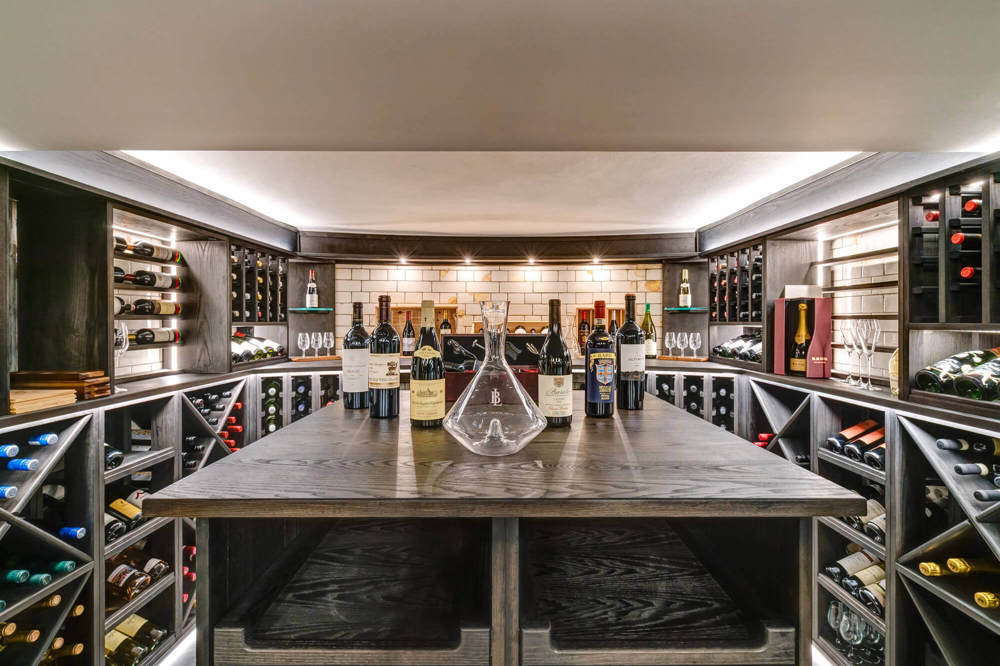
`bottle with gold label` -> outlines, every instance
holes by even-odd
[[[13,632],[8,635],[0,635],[0,646],[29,643],[35,643],[41,638],[41,631],[37,629],[29,629],[27,630],[18,630]]]
[[[805,376],[807,369],[808,352],[810,336],[807,325],[807,319],[808,305],[805,303],[798,303],[798,325],[789,355],[788,368],[788,373],[792,375]]]
[[[983,608],[990,609],[995,609],[1000,608],[1000,596],[994,592],[981,591],[974,594],[974,600],[977,605]]]
[[[411,424],[416,427],[427,428],[441,427],[445,413],[445,388],[444,367],[435,328],[434,301],[425,299],[421,305],[421,328],[415,344],[411,369],[410,392],[410,410]]]
[[[996,574],[1000,573],[1000,565],[996,561],[985,558],[948,558],[946,561],[947,568],[952,572],[958,575],[983,574]]]
[[[148,654],[149,650],[126,635],[112,628],[105,636],[105,652],[106,666],[132,666],[144,658]]]
[[[107,590],[110,595],[126,601],[130,601],[150,586],[152,579],[149,575],[126,564],[120,564],[112,568],[107,578]]]
[[[133,504],[122,498],[118,497],[110,501],[108,505],[108,513],[125,523],[127,528],[131,529],[143,521],[143,515],[140,507]]]
[[[114,628],[129,637],[144,647],[151,651],[168,635],[167,630],[136,614],[132,614]]]
[[[936,562],[927,561],[918,563],[918,571],[923,575],[927,577],[936,577],[952,575],[954,574],[947,566],[943,566]]]
[[[890,357],[888,370],[889,372],[889,377],[890,391],[894,397],[899,397],[899,348],[896,348]]]

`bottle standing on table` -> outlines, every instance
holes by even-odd
[[[611,318],[610,323],[608,327],[609,334],[614,338],[616,336],[618,329],[617,321],[613,318]]]
[[[412,356],[416,346],[416,337],[413,325],[411,319],[411,311],[406,310],[406,319],[401,338],[402,356]]]
[[[431,428],[441,426],[445,413],[445,389],[444,368],[440,348],[435,330],[434,311],[434,301],[424,299],[421,306],[421,326],[415,349],[412,353],[413,358],[410,383],[410,416],[412,426]],[[407,326],[412,330],[408,311],[407,316]]]
[[[805,376],[807,371],[808,350],[811,337],[808,331],[807,322],[807,317],[808,305],[801,302],[798,306],[798,326],[793,339],[793,344],[789,353],[788,372],[790,375]]]
[[[318,286],[316,282],[315,269],[309,269],[308,279],[306,287],[305,302],[307,308],[319,308],[318,297]]]
[[[639,410],[643,408],[643,400],[645,392],[645,337],[643,332],[635,322],[635,306],[636,296],[632,294],[625,294],[625,321],[616,334],[617,396],[617,405],[619,409],[632,410]]]
[[[368,409],[370,394],[368,382],[369,362],[369,336],[363,325],[363,304],[359,302],[353,302],[353,309],[352,326],[344,337],[342,353],[342,375],[341,377],[344,409]]]
[[[657,358],[658,353],[658,349],[656,336],[656,332],[651,313],[651,307],[649,303],[645,303],[645,312],[641,327],[645,340],[645,354],[646,358]]]
[[[607,418],[614,414],[615,362],[615,343],[605,329],[606,313],[606,302],[596,301],[594,307],[594,327],[585,344],[585,373],[586,383],[585,412],[588,417]]]
[[[373,331],[369,343],[369,362],[370,418],[397,418],[399,411],[400,373],[400,362],[401,344],[399,336],[391,323],[390,314],[390,296],[382,294],[379,298],[379,323]]]
[[[446,315],[442,321],[440,327],[440,334],[442,337],[447,334],[452,334],[452,326]]]
[[[688,269],[682,269],[682,274],[678,292],[678,307],[685,308],[691,308],[691,288],[689,280]]]
[[[565,427],[571,425],[573,408],[572,391],[572,358],[561,329],[561,301],[557,299],[549,299],[549,321],[546,337],[541,347],[538,358],[538,398],[539,406],[547,421],[547,428]]]

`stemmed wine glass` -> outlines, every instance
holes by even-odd
[[[683,357],[685,356],[685,349],[688,345],[688,334],[685,332],[679,332],[676,336],[676,343],[680,350],[680,356]]]
[[[849,384],[853,386],[860,386],[862,383],[861,376],[862,372],[861,363],[862,359],[859,339],[860,337],[858,322],[853,321],[849,321],[845,328],[846,340],[850,347],[850,355],[852,359],[855,354],[858,358],[858,368],[857,379],[849,377]],[[851,364],[853,371],[853,360]]]
[[[331,348],[335,348],[335,339],[333,331],[327,331],[323,333],[323,344],[326,349],[326,355],[329,356]]]
[[[315,354],[318,358],[319,353],[319,349],[323,346],[323,334],[319,332],[312,332],[310,339],[312,346],[315,350]]]
[[[853,341],[853,334],[850,321],[845,321],[840,328],[841,338],[846,352],[848,356],[848,372],[844,382],[850,385],[854,385],[857,383],[853,376],[853,358],[854,354]]]
[[[669,350],[668,355],[673,356],[672,351],[676,344],[676,337],[674,332],[670,331],[666,331],[664,334],[664,347]]]
[[[297,338],[297,345],[301,352],[304,357],[310,346],[310,337],[308,333],[304,332],[299,332]]]
[[[873,386],[871,381],[872,367],[872,362],[876,344],[880,333],[880,328],[878,320],[874,319],[866,320],[865,340],[863,342],[867,359],[868,380],[866,388],[870,391],[876,390]]]
[[[692,350],[693,356],[697,356],[697,350],[702,346],[702,340],[700,332],[692,332],[689,336],[689,345]]]
[[[835,646],[842,651],[844,646],[840,633],[840,628],[844,613],[843,607],[839,601],[834,600],[829,603],[826,615],[827,624],[833,629]]]
[[[864,373],[862,369],[861,364],[868,355],[868,343],[870,332],[870,320],[860,320],[856,322],[855,333],[855,337],[860,351],[859,366],[860,388],[864,389],[871,390],[870,377],[870,365],[869,368],[869,375],[868,384],[866,385]]]

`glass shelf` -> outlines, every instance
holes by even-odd
[[[674,313],[699,312],[707,312],[709,308],[705,307],[665,307],[663,311]]]
[[[325,307],[317,307],[313,308],[305,307],[290,307],[286,309],[290,312],[303,313],[328,313],[333,311],[333,308]]]

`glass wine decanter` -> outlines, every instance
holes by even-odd
[[[513,454],[522,449],[545,428],[547,421],[526,390],[516,378],[505,358],[505,343],[508,303],[504,301],[492,302],[482,301],[481,306],[486,354],[474,377],[450,410],[443,423],[443,427],[469,450],[481,455],[497,456]]]

